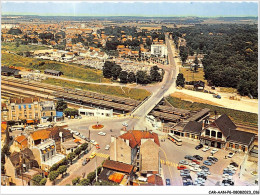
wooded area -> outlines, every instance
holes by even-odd
[[[200,53],[205,54],[204,58],[202,61],[204,67],[205,77],[206,80],[213,85],[224,87],[231,87],[236,88],[241,95],[248,95],[257,98],[258,96],[258,54],[258,39],[257,35],[258,30],[257,25],[233,24],[216,24],[212,25],[197,25],[183,28],[173,29],[173,38],[177,44],[178,37],[182,37],[187,40],[187,45],[185,49],[189,55],[195,55]],[[188,54],[181,49],[181,58]]]

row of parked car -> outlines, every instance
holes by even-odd
[[[230,165],[229,164],[227,168],[224,168],[222,178],[223,178],[222,183],[221,185],[224,186],[234,186],[234,183],[233,176],[238,168],[238,164],[234,162],[231,162]]]

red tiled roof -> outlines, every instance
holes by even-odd
[[[120,136],[119,137],[126,140],[129,140],[129,144],[132,149],[138,145],[139,147],[141,144],[141,139],[154,139],[154,141],[159,147],[160,145],[158,135],[159,134],[149,132],[149,131],[132,130]]]
[[[1,133],[4,133],[5,132],[7,128],[7,124],[5,123],[1,123]]]
[[[33,140],[44,139],[48,139],[51,132],[52,131],[48,130],[44,129],[45,130],[39,130],[32,133],[31,136]]]
[[[158,186],[163,186],[163,182],[161,177],[157,175],[154,175],[147,177],[147,181],[150,185],[151,184]]]
[[[121,172],[127,173],[131,173],[133,169],[133,165],[131,165],[124,163],[116,161],[108,160],[106,160],[103,165],[104,168],[115,170]]]
[[[19,104],[24,103],[33,103],[35,101],[40,101],[40,99],[36,97],[30,98],[24,97],[26,98],[11,98],[10,102],[13,103]]]
[[[114,182],[119,183],[121,182],[124,176],[124,174],[120,173],[115,173],[111,174],[108,178],[110,180]]]
[[[20,145],[21,150],[23,148],[27,148],[28,144],[28,142],[27,138],[23,135],[17,137],[16,136],[15,141],[17,141]]]

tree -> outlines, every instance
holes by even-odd
[[[38,186],[39,186],[41,181],[43,178],[41,175],[36,175],[32,178],[33,184],[33,185]]]
[[[60,175],[61,173],[63,178],[63,174],[67,171],[67,165],[63,165],[59,167],[57,171],[58,171]]]
[[[56,163],[54,164],[53,165],[50,169],[50,173],[51,171],[55,171],[59,168],[59,164]]]
[[[75,154],[76,153],[72,152],[68,154],[66,158],[71,162],[71,165],[73,160],[76,156]]]
[[[145,82],[145,80],[146,76],[147,76],[145,71],[139,71],[141,70],[137,71],[136,78],[137,76],[137,82],[140,84],[144,84]]]
[[[93,184],[95,186],[112,186],[119,185],[119,184],[115,182],[111,182],[103,180],[100,182],[98,181]]]
[[[74,185],[74,186],[78,184],[80,181],[80,177],[78,177],[72,180],[72,185]]]
[[[78,157],[78,159],[81,152],[82,151],[80,147],[78,147],[74,152]]]
[[[55,186],[55,179],[59,176],[59,172],[57,171],[52,171],[49,173],[49,177],[50,181],[52,181]]]
[[[103,70],[103,76],[106,78],[111,78],[112,76],[112,69],[115,65],[115,63],[113,62],[107,61],[104,63]]]
[[[40,185],[43,186],[46,184],[47,180],[47,178],[42,178],[40,182]]]
[[[195,66],[194,67],[194,72],[197,72],[198,68],[198,64],[199,62],[197,57],[196,55],[194,62]]]
[[[184,78],[182,73],[179,73],[177,77],[176,84],[178,86],[184,87],[185,82],[185,78]]]
[[[62,100],[58,100],[58,101],[56,105],[56,111],[58,111],[63,112],[67,107],[67,102],[66,102]]]
[[[136,77],[134,72],[130,72],[128,75],[128,82],[131,83],[135,82],[136,81]]]
[[[128,73],[126,71],[122,71],[119,75],[120,82],[123,83],[127,83],[128,79]]]
[[[83,143],[80,147],[82,151],[85,151],[87,149],[88,145],[88,143]]]
[[[87,186],[90,185],[90,180],[88,179],[82,179],[81,181],[80,179],[79,185],[83,186]]]
[[[20,45],[18,41],[16,43],[16,47],[19,47]]]
[[[78,110],[76,109],[68,108],[67,107],[64,111],[65,116],[73,116],[78,115]]]
[[[117,79],[120,74],[122,70],[121,66],[119,65],[114,65],[112,68],[111,73],[112,71],[112,76],[114,80],[118,80]]]
[[[91,172],[87,175],[87,179],[89,179],[91,183],[92,183],[96,176],[96,173],[95,172]]]
[[[159,68],[157,66],[153,66],[150,70],[150,73],[151,81],[153,81],[157,82],[162,80],[162,76],[159,72]]]

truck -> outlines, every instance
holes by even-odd
[[[218,94],[213,94],[213,97],[216,98],[221,99],[221,96]]]

